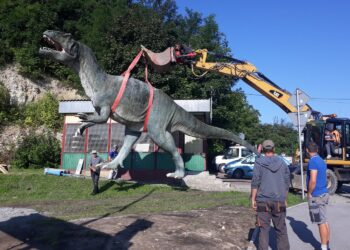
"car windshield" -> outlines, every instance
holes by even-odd
[[[291,163],[289,160],[282,156],[278,156],[288,165],[292,164]]]
[[[246,164],[248,163],[251,164],[255,163],[256,155],[254,154],[250,154],[249,156],[245,157],[243,161],[241,162]]]

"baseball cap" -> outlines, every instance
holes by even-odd
[[[262,147],[265,149],[269,149],[267,150],[272,149],[275,147],[273,146],[275,146],[273,141],[271,140],[266,140],[262,143]]]
[[[91,153],[92,154],[97,154],[97,151],[96,150],[92,150]]]

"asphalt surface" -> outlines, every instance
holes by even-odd
[[[306,202],[290,208],[287,210],[287,220],[286,220],[290,245],[292,250],[307,250],[320,249],[320,239],[317,225],[312,224],[309,217],[307,204]],[[339,194],[331,196],[329,205],[327,210],[331,232],[330,249],[335,250],[341,250],[350,249],[349,243],[350,243],[349,237],[350,221],[350,185],[345,185]],[[270,249],[275,250],[276,249],[276,236],[274,230],[271,230],[270,237]]]

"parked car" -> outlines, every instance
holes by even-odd
[[[223,155],[219,155],[215,157],[214,161],[217,171],[224,173],[224,169],[223,169],[226,164],[233,161],[241,159],[251,154],[252,152],[245,147],[243,146],[237,145],[229,147],[226,151],[225,151]]]
[[[225,165],[224,170],[224,171],[229,177],[238,179],[247,178],[252,178],[253,174],[253,170],[255,162],[257,155],[253,153],[244,158],[233,161]],[[287,165],[290,166],[291,164],[287,159],[281,156],[278,157],[280,157],[284,160]]]

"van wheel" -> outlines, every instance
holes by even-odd
[[[233,178],[238,179],[242,179],[244,174],[244,172],[240,169],[238,169],[234,171],[232,175]]]
[[[333,171],[329,169],[327,169],[327,187],[329,194],[334,194],[336,191],[338,186],[338,182],[337,177]]]
[[[220,164],[218,167],[218,171],[222,173],[225,173],[224,169],[225,165],[226,164]]]

